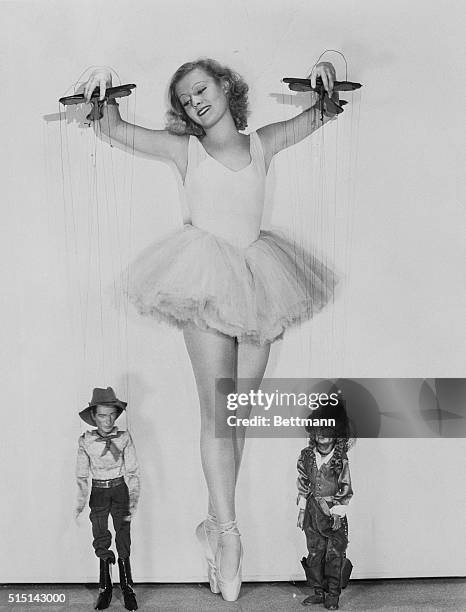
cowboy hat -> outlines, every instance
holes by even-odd
[[[107,389],[98,388],[94,388],[91,401],[88,406],[79,413],[79,416],[88,424],[92,426],[96,425],[92,415],[92,409],[98,405],[109,405],[114,406],[117,410],[117,419],[121,414],[128,404],[122,401],[117,398],[114,391],[111,387],[107,387]]]

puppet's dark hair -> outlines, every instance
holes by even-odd
[[[345,406],[345,400],[340,396],[336,405],[323,407],[321,406],[312,412],[307,419],[334,419],[337,424],[333,427],[315,427],[307,424],[305,428],[309,435],[309,447],[315,450],[316,444],[316,435],[323,430],[328,437],[334,437],[336,441],[335,446],[334,454],[331,461],[331,465],[336,468],[341,469],[342,465],[342,459],[346,458],[346,454],[351,447],[354,441],[352,437],[350,424]]]
[[[227,87],[227,96],[230,110],[237,130],[243,130],[247,127],[248,105],[248,86],[240,75],[229,68],[212,59],[202,58],[195,61],[186,63],[179,67],[172,77],[168,89],[168,96],[170,108],[167,114],[167,128],[169,132],[180,135],[188,134],[201,137],[205,135],[204,129],[188,117],[176,93],[176,84],[188,73],[197,68],[202,70],[215,79],[219,84],[224,83]]]
[[[349,449],[351,445],[349,439],[344,437],[336,437],[336,440],[334,449],[334,453],[330,463],[331,466],[339,470],[343,469],[342,468],[342,460],[347,458],[346,456]],[[316,429],[310,431],[308,445],[313,451],[316,447],[316,435],[318,431],[318,428],[314,428]]]

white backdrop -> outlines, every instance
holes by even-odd
[[[112,65],[124,81],[138,83],[137,96],[128,103],[139,124],[162,127],[166,82],[179,64],[202,55],[218,58],[243,74],[251,87],[251,129],[297,112],[280,81],[283,76],[304,76],[324,48],[342,49],[349,61],[349,78],[365,84],[350,110],[321,136],[279,156],[272,173],[273,225],[310,227],[316,218],[323,226],[310,237],[324,250],[332,236],[332,257],[345,279],[335,305],[273,347],[267,377],[462,377],[466,350],[465,305],[465,208],[460,196],[462,101],[457,85],[461,70],[465,21],[462,1],[450,0],[447,11],[439,2],[358,0],[323,3],[312,0],[177,1],[50,1],[1,3],[1,38],[7,45],[2,70],[3,261],[4,267],[2,367],[3,377],[2,505],[0,575],[3,582],[94,581],[96,565],[87,516],[77,525],[72,521],[75,452],[82,427],[77,413],[89,400],[92,387],[112,385],[129,404],[129,421],[142,466],[143,494],[133,528],[134,573],[136,581],[192,581],[205,576],[192,531],[205,512],[205,487],[198,458],[198,406],[192,373],[180,332],[142,319],[112,302],[112,281],[127,262],[149,242],[179,225],[181,218],[176,177],[171,169],[158,161],[129,156],[94,140],[91,130],[56,120],[57,100],[89,64]],[[457,532],[466,502],[464,487],[458,487],[458,472],[466,450],[465,440],[360,440],[350,455],[355,493],[350,509],[350,556],[355,566],[354,577],[449,576],[463,574],[464,533]],[[299,559],[305,552],[305,537],[295,528],[295,463],[303,440],[249,440],[238,490],[238,516],[245,545],[245,580],[302,579]],[[325,151],[328,185],[337,184],[338,193],[320,198],[335,206],[333,214],[315,210],[306,172],[312,159],[319,164]],[[335,153],[343,173],[336,182],[330,173]],[[95,198],[94,176],[106,186]]]

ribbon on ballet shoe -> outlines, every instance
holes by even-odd
[[[218,523],[219,529],[219,534],[222,535],[235,535],[239,536],[241,535],[238,528],[236,521],[237,520],[234,520],[223,523]]]

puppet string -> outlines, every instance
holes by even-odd
[[[133,215],[134,137],[133,129],[125,144],[132,154],[124,157],[123,172],[116,170],[112,147],[103,154],[98,125],[88,138],[84,164],[82,164],[82,139],[90,132],[73,130],[71,134],[75,141],[80,136],[81,143],[72,142],[79,153],[73,157],[70,153],[70,141],[67,126],[69,117],[71,122],[76,114],[73,106],[65,116],[64,122],[60,107],[60,148],[65,241],[67,277],[72,288],[68,290],[73,306],[70,310],[71,321],[80,321],[80,326],[72,325],[75,336],[81,333],[81,367],[76,369],[81,372],[79,387],[88,392],[88,387],[101,385],[93,379],[90,386],[85,365],[92,358],[88,351],[88,336],[99,349],[100,357],[100,370],[104,380],[110,371],[114,373],[118,367],[124,371],[125,396],[129,395],[129,385],[128,299],[122,289],[124,283],[121,271],[124,254],[122,246],[127,245],[130,250]],[[119,317],[106,316],[104,311],[105,273],[110,268],[113,277],[114,294],[125,295],[120,301]],[[87,200],[86,214],[81,211],[80,218],[85,217],[85,232],[82,222],[78,222],[75,203]],[[119,214],[118,203],[122,197],[130,222],[122,221]],[[90,316],[91,312],[97,316],[99,332],[97,341]],[[116,175],[123,181],[123,190],[117,186]],[[87,266],[82,266],[82,259],[86,259]],[[113,320],[116,320],[115,329],[111,329]],[[114,352],[111,347],[116,344],[118,349]],[[83,392],[79,392],[81,403]],[[128,164],[132,165],[128,173]]]
[[[355,109],[350,105],[351,111],[334,123],[334,128],[326,127],[319,129],[309,138],[306,145],[311,161],[306,173],[299,173],[298,179],[290,190],[294,204],[291,215],[293,230],[311,226],[311,230],[316,242],[322,246],[320,257],[324,264],[331,269],[337,260],[340,260],[342,280],[349,277],[351,272],[351,249],[354,213],[355,171],[354,149],[357,145],[354,134],[360,130],[355,123]],[[340,290],[344,297],[342,317],[334,307],[326,316],[330,328],[323,346],[313,347],[313,329],[321,336],[314,323],[310,325],[309,342],[307,350],[308,371],[312,373],[313,355],[318,351],[319,356],[326,353],[327,368],[333,371],[340,370],[344,365],[346,353],[346,335],[347,314],[345,305],[348,299],[346,290]],[[294,175],[299,167],[300,152],[294,147],[286,155],[288,160],[289,176]],[[349,153],[350,161],[345,160]]]
[[[343,53],[337,50],[329,49],[323,51],[314,64],[308,74],[310,76],[313,70],[317,65],[322,57],[327,53],[335,53],[340,55],[343,59],[345,63],[345,79],[347,82],[348,78],[348,66],[346,58]]]

